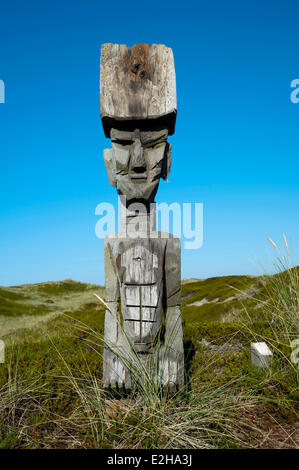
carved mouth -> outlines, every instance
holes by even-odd
[[[133,181],[138,183],[145,182],[147,181],[147,177],[145,176],[143,176],[138,174],[136,175],[130,175],[131,180],[133,180]]]

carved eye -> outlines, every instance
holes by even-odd
[[[142,145],[144,149],[151,149],[158,148],[161,144],[162,143],[152,142],[144,142]]]
[[[158,142],[160,143],[153,144],[151,147],[151,148],[156,149],[160,148],[161,146],[161,144],[162,146],[164,142]]]
[[[123,146],[127,146],[132,144],[132,141],[126,140],[119,140],[115,141],[112,141],[115,143]]]

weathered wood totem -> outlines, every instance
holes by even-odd
[[[132,49],[124,45],[107,43],[102,46],[100,82],[101,116],[105,136],[111,139],[111,149],[104,149],[104,160],[110,184],[116,188],[122,204],[121,232],[107,235],[105,239],[105,276],[106,290],[105,337],[103,377],[105,387],[130,391],[134,386],[134,378],[130,366],[130,357],[137,357],[155,376],[166,389],[180,389],[184,384],[184,361],[182,327],[180,308],[180,241],[171,234],[156,230],[155,196],[158,189],[160,178],[167,180],[171,163],[171,146],[167,141],[168,136],[174,133],[177,108],[175,74],[172,50],[163,45],[136,44]]]

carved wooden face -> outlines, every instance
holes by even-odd
[[[134,200],[140,200],[148,202],[153,202],[158,188],[160,178],[167,179],[170,170],[171,158],[171,145],[167,143],[168,131],[167,129],[151,131],[136,130],[132,131],[123,131],[111,129],[111,137],[112,149],[104,149],[104,158],[110,184],[117,187],[118,194],[125,196],[128,202]]]

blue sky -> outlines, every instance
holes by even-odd
[[[290,82],[299,76],[298,46],[299,38],[298,22],[299,4],[294,1],[221,0],[201,1],[102,2],[98,0],[78,1],[12,1],[1,4],[0,25],[0,77],[6,84],[6,104],[0,104],[0,155],[1,159],[0,212],[0,286],[69,278],[98,283],[104,283],[103,242],[95,236],[95,207],[103,200],[117,205],[117,192],[109,186],[102,157],[102,150],[110,145],[101,128],[99,105],[99,75],[100,45],[106,41],[131,45],[139,42],[162,43],[173,48],[177,78],[178,115],[175,135],[169,139],[173,144],[173,165],[168,184],[161,182],[157,202],[202,202],[204,206],[204,244],[198,251],[182,251],[182,277],[204,277],[228,274],[259,274],[261,264],[270,271],[273,252],[266,237],[280,241],[284,232],[291,245],[295,264],[299,264],[299,179],[299,106],[290,102]]]

